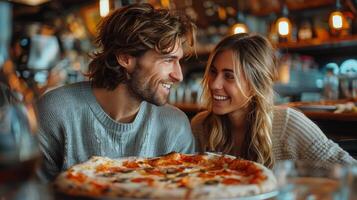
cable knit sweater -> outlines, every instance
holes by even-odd
[[[283,160],[297,160],[320,161],[326,163],[357,164],[357,161],[335,143],[326,137],[316,124],[315,124],[302,113],[290,108],[285,108],[275,107],[273,118],[273,129],[272,133],[273,153],[276,161]],[[198,114],[193,118],[191,123],[192,129],[197,141],[197,146],[199,149],[201,143],[206,136],[204,132],[203,124],[202,124],[208,113],[207,110]]]
[[[57,174],[75,164],[83,162],[87,160],[94,155],[114,158],[132,156],[137,156],[150,157],[162,155],[173,151],[185,153],[193,153],[195,143],[187,116],[180,110],[170,105],[160,106],[156,106],[145,101],[141,103],[140,108],[133,122],[131,123],[120,123],[115,121],[108,116],[97,102],[89,82],[81,82],[56,89],[44,95],[39,101],[37,105],[39,118],[40,128],[39,136],[40,146],[44,156],[42,168],[38,172],[39,178],[46,181],[53,179]]]

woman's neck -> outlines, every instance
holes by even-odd
[[[247,124],[247,111],[245,110],[238,110],[234,112],[228,114],[228,118],[230,122],[230,126],[232,130],[241,130],[246,128]]]
[[[247,110],[238,110],[227,115],[230,122],[230,129],[232,137],[233,142],[234,144],[230,154],[232,154],[236,156],[242,156],[242,151],[245,145],[244,143],[247,131],[247,130],[249,126],[247,118]]]

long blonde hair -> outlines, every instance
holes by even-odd
[[[233,70],[237,78],[241,75],[246,79],[247,83],[253,94],[248,102],[247,125],[247,131],[243,145],[244,145],[241,157],[261,163],[268,167],[273,167],[274,163],[272,148],[272,142],[271,138],[272,132],[273,104],[273,83],[276,73],[274,51],[269,41],[260,35],[252,34],[237,34],[226,37],[218,44],[210,55],[205,72],[203,82],[203,96],[204,104],[209,112],[209,114],[205,120],[204,125],[204,130],[208,135],[204,137],[200,143],[203,151],[217,151],[225,153],[229,153],[234,146],[234,135],[231,135],[231,131],[229,122],[226,115],[215,115],[212,111],[212,95],[208,83],[210,68],[213,61],[218,54],[226,50],[232,50],[235,65]],[[238,79],[236,79],[239,88],[241,89]]]

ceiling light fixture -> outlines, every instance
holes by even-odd
[[[291,35],[292,25],[288,17],[288,12],[289,12],[287,7],[285,3],[282,9],[282,18],[281,16],[278,20],[277,18],[276,24],[279,36],[285,38],[289,37]]]
[[[13,2],[24,4],[32,6],[36,6],[44,3],[49,1],[51,0],[10,0]]]
[[[248,26],[243,22],[245,21],[244,18],[245,18],[243,12],[239,12],[238,10],[237,17],[237,23],[235,23],[232,27],[232,33],[235,34],[241,33],[245,33],[249,32]]]
[[[329,17],[329,25],[332,30],[341,30],[344,26],[344,24],[346,20],[342,12],[341,11],[341,4],[340,0],[336,0],[336,10],[331,13]]]
[[[110,10],[109,0],[100,0],[99,4],[100,12],[100,16],[103,17],[107,16],[109,14]]]

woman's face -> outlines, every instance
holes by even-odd
[[[218,53],[210,66],[210,70],[208,74],[208,78],[209,88],[211,92],[212,102],[212,110],[214,114],[221,115],[230,114],[237,111],[240,112],[245,111],[250,96],[248,86],[246,81],[242,74],[239,78],[234,72],[234,67],[233,52],[230,50],[225,50],[225,51]],[[241,85],[241,90],[238,85],[237,82]]]

